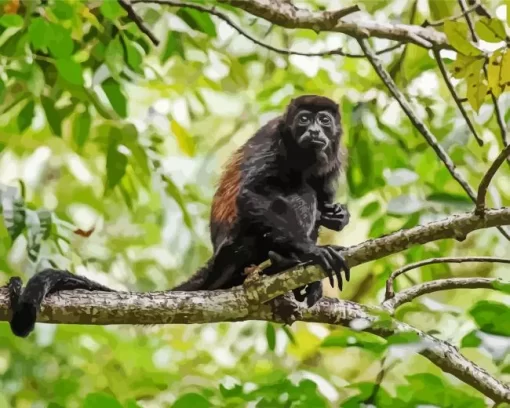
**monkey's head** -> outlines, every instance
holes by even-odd
[[[288,106],[284,118],[284,125],[287,131],[286,133],[298,147],[307,151],[313,151],[317,157],[327,160],[338,151],[342,130],[340,120],[339,106],[332,100],[326,97],[314,95],[305,95],[293,99]]]

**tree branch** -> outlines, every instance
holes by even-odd
[[[475,214],[482,216],[485,210],[486,194],[491,181],[497,171],[501,166],[504,161],[510,156],[510,145],[507,145],[501,152],[495,160],[489,169],[484,176],[479,186],[476,202]]]
[[[239,287],[226,291],[168,292],[137,293],[119,292],[89,292],[80,290],[60,292],[47,298],[44,302],[39,318],[40,322],[57,323],[102,325],[121,324],[153,325],[158,324],[233,322],[244,320],[268,320],[280,322],[279,318],[273,315],[268,305],[262,305],[256,310],[252,310],[243,290]],[[424,347],[421,354],[445,371],[454,375],[495,401],[510,401],[510,388],[493,377],[484,370],[461,355],[457,348],[447,343],[386,315],[382,308],[363,306],[352,302],[329,299],[323,299],[310,309],[298,305],[298,311],[302,321],[344,325],[348,327],[355,320],[363,319],[371,325],[363,330],[384,337],[400,332],[414,332],[419,336]],[[9,301],[6,289],[0,289],[0,320],[7,320]]]
[[[393,286],[394,280],[399,276],[411,270],[423,267],[424,266],[442,263],[466,263],[470,262],[481,263],[499,263],[510,264],[510,259],[495,257],[485,257],[482,256],[478,257],[452,257],[434,258],[428,259],[407,265],[393,272],[387,280],[386,284],[385,301],[394,298],[395,294]]]
[[[384,301],[382,306],[392,313],[402,304],[410,302],[416,298],[425,294],[441,291],[455,289],[478,289],[482,288],[491,289],[497,289],[497,284],[506,285],[510,285],[510,282],[497,278],[450,278],[431,281],[416,285],[399,293]],[[510,259],[506,262],[502,263],[510,263]]]
[[[159,41],[156,37],[145,24],[141,18],[134,10],[129,0],[118,0],[121,7],[127,12],[128,16],[138,27],[151,41],[155,46],[159,46]]]
[[[351,13],[354,9],[349,7],[337,10],[314,12],[305,9],[297,8],[286,2],[271,0],[218,0],[218,2],[238,8],[248,13],[282,27],[293,29],[310,29],[318,32],[325,31],[340,32],[356,38],[365,35],[393,40],[405,43],[411,42],[426,48],[436,47],[442,49],[451,49],[445,34],[429,28],[413,25],[384,23],[367,20],[363,18],[351,21],[338,21],[338,16],[347,12]],[[216,7],[209,7],[198,4],[171,0],[135,0],[131,3],[153,3],[165,5],[191,8],[217,15]]]

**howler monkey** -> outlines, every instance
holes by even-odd
[[[233,154],[224,171],[213,199],[210,218],[210,230],[214,253],[207,263],[185,282],[172,289],[185,291],[227,289],[242,284],[245,278],[244,268],[262,263],[269,257],[273,265],[264,273],[273,274],[300,263],[315,263],[322,267],[333,285],[333,276],[337,277],[339,287],[342,288],[341,270],[345,270],[345,278],[349,280],[349,270],[339,251],[341,247],[316,244],[320,225],[340,232],[348,223],[349,213],[345,207],[334,203],[336,184],[342,165],[342,150],[340,146],[342,131],[339,106],[329,98],[313,95],[305,95],[292,100],[283,115],[272,120],[262,127],[242,146]],[[111,290],[90,280],[67,272],[50,269],[33,275],[21,294],[21,280],[13,277],[9,284],[12,310],[11,329],[18,336],[27,336],[33,329],[41,303],[48,294],[69,289]],[[293,291],[296,299],[311,306],[322,297],[321,281]]]

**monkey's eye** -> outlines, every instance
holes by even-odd
[[[331,118],[327,115],[320,115],[318,118],[320,124],[327,126],[329,126],[331,123]]]
[[[298,120],[300,125],[307,125],[310,121],[310,116],[307,114],[303,114],[299,116]]]

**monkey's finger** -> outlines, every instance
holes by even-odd
[[[327,227],[330,229],[339,231],[344,228],[347,224],[344,220],[339,220],[339,219],[332,217],[324,216],[322,217],[321,218],[321,223],[322,225]]]
[[[321,267],[323,268],[327,275],[331,286],[334,287],[334,273],[335,275],[334,269],[332,265],[334,264],[334,260],[331,255],[327,250],[327,249],[323,247],[320,252],[321,263]]]
[[[330,255],[333,259],[333,263],[335,267],[334,270],[336,276],[338,281],[338,286],[341,291],[343,288],[343,281],[341,273],[342,269],[345,269],[345,262],[342,256],[333,248],[329,246],[328,245],[327,249]]]
[[[335,256],[338,260],[341,265],[341,268],[344,270],[346,279],[348,282],[350,279],[350,269],[347,264],[344,257],[339,252],[346,250],[347,248],[343,246],[335,245],[328,245],[328,247],[334,250]]]

